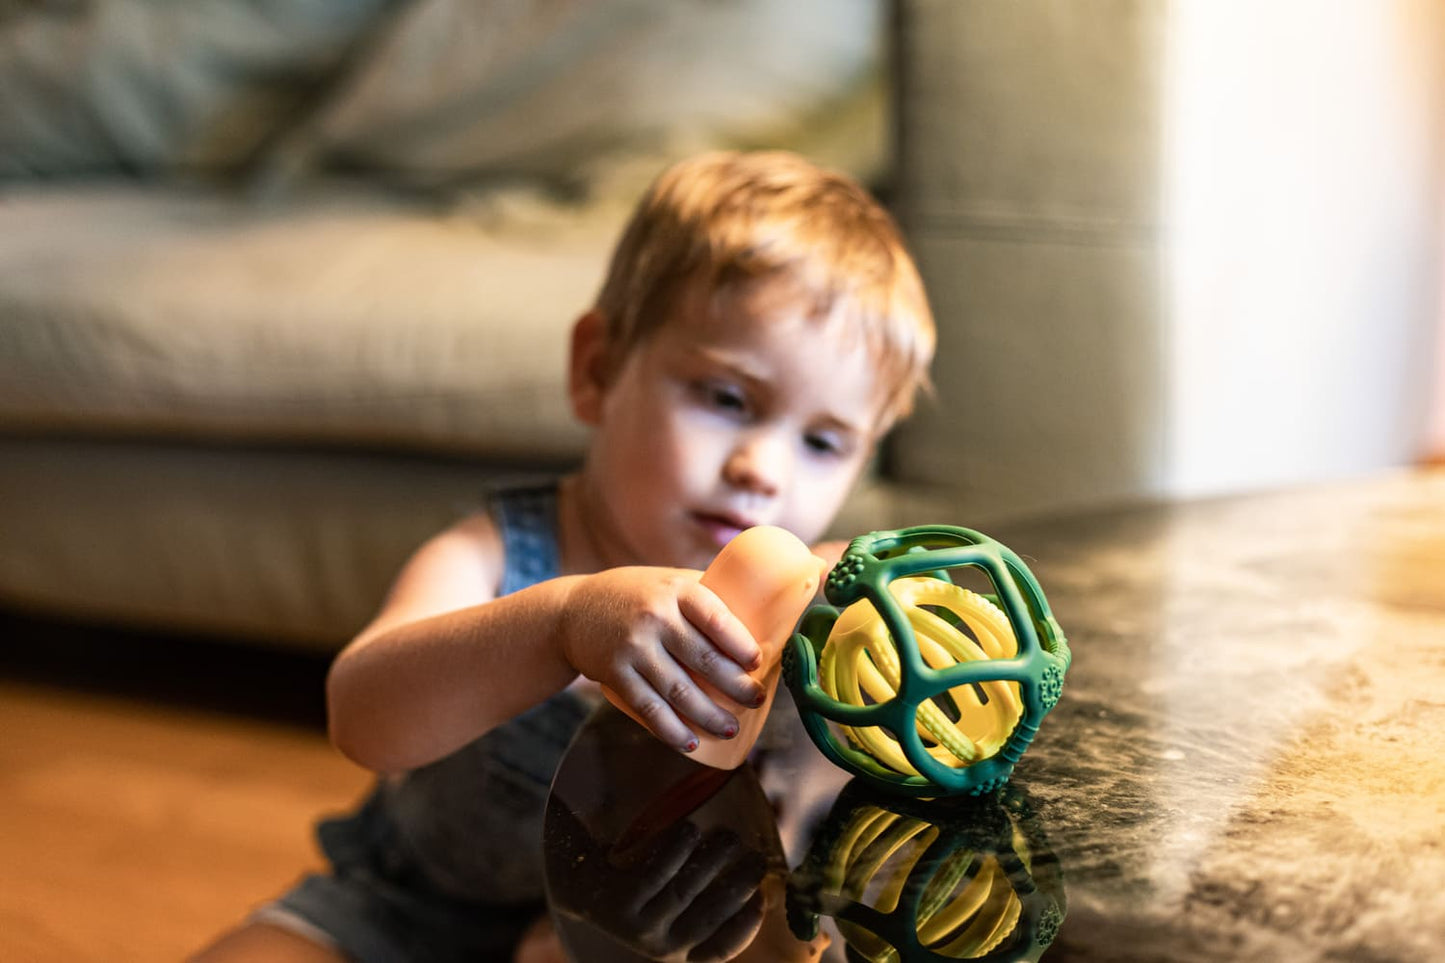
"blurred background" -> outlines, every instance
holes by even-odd
[[[113,688],[122,675],[212,707],[238,700],[318,726],[325,660],[367,619],[410,549],[502,481],[566,469],[585,443],[563,400],[566,331],[593,298],[613,239],[637,194],[667,162],[706,147],[792,148],[858,176],[898,214],[922,268],[941,328],[935,397],[893,437],[836,534],[933,521],[973,525],[1154,502],[1333,484],[1445,461],[1445,4],[1437,0],[300,0],[0,0],[0,643],[5,678],[38,672]],[[202,726],[12,698],[0,782],[7,851],[29,839],[36,867],[52,845],[147,868],[106,887],[138,894],[155,883],[154,843],[173,840],[177,799],[197,799],[197,846],[214,857],[223,834],[237,844],[208,880],[269,880],[302,849],[308,813],[358,782],[350,771],[322,779],[327,750],[228,733],[139,757],[137,780],[107,770],[131,745]],[[165,907],[133,905],[128,914],[178,913],[187,924],[169,952],[232,917],[237,886],[192,889],[197,874],[179,859]],[[55,913],[0,899],[0,927],[53,949],[76,878],[54,875]],[[75,814],[113,799],[117,779],[133,790],[95,821],[126,814],[126,842],[79,832]],[[56,771],[56,759],[89,745],[95,768]]]
[[[139,626],[168,626],[330,651],[365,619],[406,551],[500,480],[572,465],[584,443],[563,402],[565,332],[594,294],[613,236],[638,192],[666,162],[705,147],[785,147],[854,173],[896,210],[925,273],[941,329],[936,398],[892,438],[874,476],[839,523],[839,534],[938,517],[971,524],[1141,501],[1218,495],[1336,480],[1438,459],[1445,453],[1442,262],[1445,6],[1435,0],[1235,3],[1198,0],[976,0],[639,0],[472,3],[461,0],[8,0],[0,9],[0,601],[12,609]]]

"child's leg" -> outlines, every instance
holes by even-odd
[[[271,961],[275,963],[347,963],[347,957],[333,949],[277,926],[262,922],[248,922],[222,936],[212,944],[191,957],[189,963],[244,963],[248,961]]]

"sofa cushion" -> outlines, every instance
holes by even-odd
[[[161,443],[104,444],[73,440],[0,438],[0,505],[4,505],[4,538],[0,540],[0,606],[68,617],[256,639],[269,644],[338,648],[374,615],[386,589],[405,559],[422,541],[467,512],[479,510],[490,487],[516,479],[514,472],[454,461],[338,452],[223,448]]]
[[[571,322],[591,304],[623,209],[616,207],[531,225],[494,217],[490,223],[368,195],[329,192],[290,200],[283,212],[213,191],[122,186],[10,189],[0,194],[0,430],[75,432],[406,448],[506,458],[570,457],[580,450],[583,436],[565,403],[565,351]]]
[[[387,0],[190,0],[88,0],[84,2],[30,3],[6,18],[0,4],[0,177],[129,171],[237,168],[317,99],[319,89],[378,26],[386,23]]]
[[[883,0],[660,0],[512,0],[483,4],[465,0],[412,0],[336,81],[329,98],[268,155],[267,184],[283,184],[337,165],[427,184],[500,176],[538,178],[596,196],[598,177],[610,183],[612,167],[642,156],[657,164],[700,149],[762,145],[794,149],[868,180],[879,174],[887,151],[882,89]]]

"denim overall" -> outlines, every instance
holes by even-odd
[[[517,939],[543,908],[541,824],[550,781],[572,736],[592,707],[581,696],[566,690],[439,761],[399,776],[382,778],[355,813],[321,822],[317,837],[332,871],[309,876],[276,902],[275,908],[298,917],[334,941],[339,949],[363,963],[508,959]],[[490,507],[505,546],[503,595],[558,575],[555,487],[506,490],[493,496]]]

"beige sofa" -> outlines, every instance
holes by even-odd
[[[0,602],[6,609],[331,648],[362,624],[408,550],[503,480],[558,471],[576,460],[585,440],[563,401],[566,331],[595,294],[611,243],[636,193],[665,161],[702,147],[776,144],[806,151],[876,183],[883,166],[882,8],[873,0],[775,5],[765,1],[469,4],[463,0],[151,3],[104,0],[84,7],[42,4],[0,8]]]
[[[667,158],[708,146],[789,146],[856,173],[896,205],[940,322],[936,399],[896,433],[836,533],[946,519],[989,529],[1009,518],[1126,501],[1289,485],[1375,471],[1417,456],[1440,326],[1439,131],[1445,72],[1442,13],[1409,0],[1354,7],[1328,31],[1293,31],[1289,9],[1247,21],[1159,0],[609,0],[290,0],[286,2],[99,0],[86,4],[0,2],[0,606],[331,648],[362,623],[409,548],[500,480],[571,465],[584,442],[562,403],[564,332],[595,291],[610,240],[635,194]],[[1353,96],[1319,109],[1289,84],[1312,59],[1351,67],[1331,81]],[[1170,214],[1166,186],[1217,161],[1241,183],[1202,182],[1207,199]],[[1345,184],[1353,201],[1340,209],[1288,206]],[[1177,98],[1189,78],[1217,109],[1190,113]],[[1166,151],[1169,129],[1195,137],[1197,154]],[[1209,242],[1169,251],[1178,232]]]

